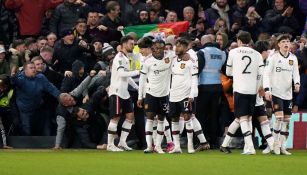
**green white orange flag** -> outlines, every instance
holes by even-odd
[[[149,33],[154,33],[152,34],[159,33],[165,33],[163,34],[167,37],[169,35],[177,35],[177,37],[180,33],[185,32],[188,30],[189,26],[189,22],[187,21],[183,21],[179,22],[171,23],[153,24],[143,25],[138,25],[126,27],[124,29],[124,33],[125,35],[130,32],[135,32],[139,38],[143,37],[144,34]]]

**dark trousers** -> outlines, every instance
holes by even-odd
[[[296,97],[295,104],[299,106],[300,107],[307,107],[303,105],[304,103],[305,100],[306,102],[307,92],[307,74],[301,74],[300,79],[301,83],[300,90],[297,96]]]
[[[208,141],[212,146],[217,145],[219,129],[219,124],[218,126],[219,120],[219,109],[221,97],[222,92],[206,91],[199,91],[199,94],[197,99],[196,114],[198,115],[196,115],[201,124],[203,128],[204,133]]]

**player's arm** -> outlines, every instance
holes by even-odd
[[[233,52],[230,51],[229,54],[228,59],[226,65],[226,75],[229,76],[233,76]]]
[[[259,62],[258,66],[259,64],[257,75],[257,85],[258,89],[263,87],[263,80],[264,66],[265,66],[263,60],[262,56],[259,54],[258,58]]]
[[[115,67],[118,73],[118,76],[123,77],[132,77],[138,75],[139,75],[139,70],[130,71],[125,68],[123,64],[123,61],[120,59],[116,58],[114,61],[112,66],[116,66]]]
[[[294,88],[295,86],[294,91],[294,92],[298,93],[300,88],[300,78],[298,64],[297,58],[295,57],[293,65],[294,66],[293,69],[293,74]]]
[[[138,99],[138,100],[142,100],[144,95],[146,80],[147,80],[148,66],[144,63],[142,66],[140,74],[139,84]]]
[[[263,79],[263,85],[265,92],[265,96],[266,100],[270,101],[271,99],[271,81],[270,83],[271,74],[273,70],[274,65],[273,58],[274,57],[269,56],[267,59],[266,64],[264,68]]]
[[[190,67],[191,83],[191,91],[189,97],[190,99],[194,99],[193,98],[198,96],[198,75],[197,77],[198,73],[198,69],[193,66],[193,65],[192,63]]]
[[[139,88],[139,87],[130,76],[128,79],[128,84],[132,86],[134,89],[138,90]]]

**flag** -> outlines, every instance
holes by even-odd
[[[187,21],[182,21],[180,22],[170,23],[154,24],[142,25],[138,25],[126,27],[124,29],[124,33],[125,35],[129,33],[130,32],[135,32],[139,38],[143,37],[144,34],[149,33],[164,33],[166,37],[169,35],[177,35],[177,37],[180,33],[185,32],[188,30],[189,26],[189,22]]]

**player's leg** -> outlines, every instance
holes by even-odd
[[[289,133],[289,124],[292,113],[291,111],[292,109],[292,102],[289,100],[284,100],[284,117],[282,122],[280,136],[281,148],[280,153],[284,155],[291,155],[291,153],[287,151],[286,147],[286,143]]]
[[[265,114],[264,114],[260,116],[259,115],[258,120],[259,121],[261,128],[261,130],[268,144],[266,149],[264,149],[262,153],[265,154],[266,154],[270,153],[273,149],[274,140],[270,127],[270,122]]]
[[[117,130],[118,122],[120,118],[121,108],[121,101],[120,97],[116,96],[117,95],[113,95],[109,97],[110,116],[112,117],[109,123],[108,128],[108,140],[107,151],[117,152],[118,151],[123,151],[123,150],[115,146],[114,141],[114,140],[117,135]]]
[[[193,153],[195,152],[194,148],[193,139],[193,124],[189,113],[183,113],[182,116],[184,117],[186,130],[187,132],[188,146],[187,144],[188,152],[189,153]]]
[[[128,146],[126,142],[128,136],[132,127],[134,120],[134,114],[133,103],[131,99],[131,98],[123,100],[122,99],[123,113],[124,113],[126,118],[122,125],[122,129],[120,139],[118,146],[124,150],[129,151],[134,150]]]
[[[172,119],[172,132],[174,143],[175,146],[173,150],[168,153],[180,153],[182,152],[180,146],[180,131],[179,124],[180,110],[180,106],[179,102],[170,102],[169,105],[169,115]]]
[[[237,118],[229,125],[227,133],[222,144],[220,148],[220,151],[229,154],[227,153],[231,153],[229,146],[233,137],[237,130],[240,126],[240,120],[241,119]]]
[[[280,153],[280,134],[282,122],[284,117],[283,108],[283,102],[280,98],[273,96],[272,98],[273,104],[273,108],[275,116],[275,123],[273,125],[273,130],[274,146],[273,150],[275,155],[276,154],[279,155]]]
[[[147,119],[145,125],[145,131],[147,147],[144,151],[144,153],[149,153],[153,152],[153,146],[152,148],[153,144],[153,123],[155,115],[154,113],[150,112],[146,112],[146,115]]]
[[[172,138],[170,127],[168,120],[167,120],[165,116],[164,122],[165,128],[164,133],[166,140],[167,144],[167,148],[166,151],[168,152],[174,149],[174,144]]]
[[[161,145],[164,135],[164,131],[165,127],[164,123],[166,122],[164,122],[165,116],[164,116],[160,114],[158,116],[157,132],[156,140],[155,151],[160,154],[162,154],[165,152],[162,149]]]
[[[192,114],[191,117],[193,128],[194,134],[196,135],[200,142],[200,144],[196,149],[196,151],[202,151],[210,149],[210,146],[205,137],[203,133],[203,131],[200,123],[196,117],[195,118],[195,114]]]

